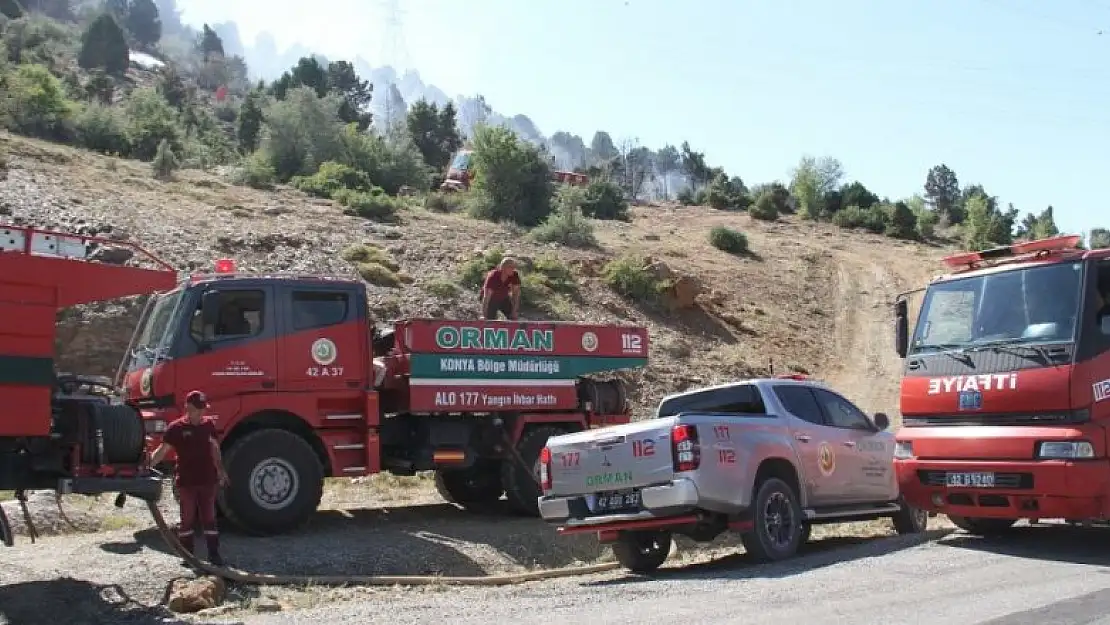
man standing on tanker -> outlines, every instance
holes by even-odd
[[[216,525],[216,499],[219,487],[227,484],[228,478],[221,461],[221,453],[213,420],[205,417],[204,412],[209,406],[206,396],[201,391],[191,391],[185,397],[185,416],[170,423],[163,434],[163,443],[150,455],[150,466],[158,466],[170,448],[175,450],[177,456],[175,476],[180,508],[179,540],[190,553],[194,553],[194,534],[198,521],[205,537],[209,563],[218,566],[223,566],[223,560],[219,553],[219,536]]]
[[[513,258],[504,257],[498,266],[487,273],[480,292],[481,296],[482,319],[496,319],[499,312],[503,314],[506,319],[516,320],[519,314],[521,281],[516,268],[516,263]]]

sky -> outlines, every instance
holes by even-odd
[[[687,141],[709,161],[750,184],[787,179],[801,155],[833,156],[842,162],[848,181],[859,180],[881,196],[898,199],[922,192],[928,168],[943,162],[955,171],[962,186],[980,183],[1005,206],[1012,202],[1023,214],[1053,205],[1060,230],[1079,233],[1094,227],[1110,227],[1110,211],[1086,182],[1104,180],[1110,165],[1110,0],[527,0],[401,0],[401,27],[388,30],[386,0],[177,0],[187,24],[235,20],[247,46],[261,30],[270,32],[282,48],[298,42],[334,60],[359,55],[375,66],[388,63],[417,69],[423,79],[451,95],[481,93],[500,114],[527,114],[546,136],[563,129],[589,140],[598,128],[654,148]]]

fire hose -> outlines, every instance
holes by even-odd
[[[498,575],[478,576],[396,575],[298,575],[286,574],[278,575],[244,571],[226,566],[220,567],[201,560],[184,548],[165,520],[156,502],[148,502],[148,507],[162,537],[173,552],[199,571],[236,583],[258,585],[310,585],[329,586],[344,585],[367,586],[414,586],[437,585],[478,586],[505,586],[535,581],[594,574],[610,571],[619,567],[618,563],[605,563],[593,565]]]
[[[398,575],[313,575],[271,574],[245,571],[227,566],[217,566],[201,560],[184,548],[174,531],[169,527],[156,501],[147,501],[148,508],[160,534],[173,553],[180,557],[192,568],[235,583],[258,585],[314,585],[325,586],[348,585],[375,586],[415,586],[438,585],[475,586],[504,586],[536,581],[596,574],[619,569],[620,565],[615,562],[498,575],[476,576]],[[524,460],[514,445],[509,445],[512,455],[531,475],[533,471]],[[122,505],[122,501],[117,498],[117,505]]]
[[[620,565],[616,562],[496,575],[476,576],[404,575],[317,575],[271,574],[252,572],[226,566],[217,566],[199,559],[184,547],[165,519],[156,501],[147,501],[148,508],[157,529],[171,552],[195,570],[236,583],[255,585],[314,585],[325,586],[348,585],[375,586],[414,586],[437,585],[476,586],[504,586],[536,581],[596,574],[619,569]],[[38,535],[28,509],[26,494],[18,490],[17,495],[29,536],[34,543]],[[8,546],[15,544],[11,527],[4,510],[0,507],[0,542]],[[511,455],[535,480],[534,471],[506,437]],[[56,493],[55,500],[62,519],[72,527],[76,527],[66,514],[63,507],[60,493]],[[115,500],[115,507],[123,507],[127,496],[121,493]]]

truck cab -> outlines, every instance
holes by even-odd
[[[1110,465],[1107,458],[1107,424],[1110,419],[1110,260],[1110,250],[1077,250],[1080,237],[1071,235],[951,256],[944,260],[953,273],[934,279],[924,290],[913,333],[909,332],[908,296],[899,297],[895,307],[897,350],[905,362],[901,388],[902,427],[897,434],[896,466],[902,491],[913,505],[948,516],[963,529],[981,534],[1008,529],[1019,519],[1059,518],[1096,521],[1110,517]]]

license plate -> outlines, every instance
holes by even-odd
[[[946,478],[946,486],[953,487],[992,488],[995,486],[995,477],[994,473],[947,473]]]
[[[592,514],[600,514],[622,512],[641,509],[641,496],[639,491],[616,492],[593,494],[586,497],[587,506]]]

